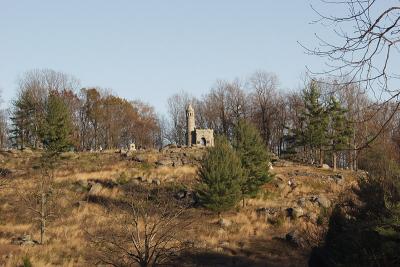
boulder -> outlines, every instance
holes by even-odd
[[[173,166],[174,162],[170,159],[161,159],[157,161],[156,164],[160,166]]]
[[[273,166],[271,162],[268,162],[268,168],[271,172],[273,170]]]
[[[256,213],[258,218],[262,216],[268,221],[268,219],[273,218],[277,216],[281,210],[279,208],[269,207],[262,207],[264,208],[260,208],[256,209]]]
[[[100,192],[103,188],[101,184],[99,183],[94,183],[91,187],[88,193],[91,196],[99,194]]]
[[[161,182],[159,179],[156,178],[152,180],[152,183],[158,186],[162,183]]]
[[[146,182],[147,179],[144,177],[140,176],[136,178],[137,181],[142,182]]]
[[[329,165],[325,164],[322,164],[321,167],[323,169],[330,169]]]
[[[286,210],[288,218],[289,217],[293,219],[295,219],[300,217],[304,215],[304,212],[302,208],[300,207],[295,207],[291,208],[287,208]]]
[[[331,201],[325,196],[321,195],[316,198],[316,201],[319,205],[320,206],[324,208],[329,208],[331,205]]]
[[[30,245],[30,246],[38,244],[38,242],[32,239],[30,235],[23,235],[23,236],[11,239],[11,243],[15,245],[19,245],[23,246]]]
[[[294,218],[298,218],[304,215],[304,210],[300,207],[294,207],[292,213],[292,217]]]
[[[301,246],[303,242],[303,237],[302,239],[300,232],[296,230],[293,230],[288,233],[287,233],[285,237],[286,241],[287,241],[293,245],[297,247],[299,247]]]
[[[177,192],[174,196],[176,199],[180,200],[186,198],[188,192],[185,190],[181,190]]]

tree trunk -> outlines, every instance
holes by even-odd
[[[41,215],[40,222],[41,220],[40,233],[40,243],[43,244],[44,244],[45,240],[46,222],[45,211],[46,197],[45,193],[42,193],[41,196]]]
[[[322,166],[324,162],[324,152],[321,146],[320,151],[320,166]]]
[[[337,167],[337,154],[335,150],[333,153],[333,170],[336,171]]]

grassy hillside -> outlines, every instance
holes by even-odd
[[[22,201],[20,196],[29,195],[34,185],[35,177],[39,175],[36,169],[39,152],[2,152],[0,156],[1,168],[11,172],[3,175],[8,182],[8,186],[0,192],[0,266],[18,266],[29,261],[34,266],[86,266],[96,264],[98,260],[96,247],[89,242],[91,234],[110,226],[110,217],[118,218],[119,214],[117,207],[122,205],[129,195],[134,195],[136,200],[141,197],[140,192],[145,190],[163,198],[168,202],[186,207],[185,216],[188,220],[188,227],[182,228],[179,234],[185,238],[188,244],[175,262],[175,266],[305,266],[312,248],[321,241],[327,228],[328,218],[334,203],[340,200],[340,194],[352,186],[358,174],[350,171],[341,170],[337,172],[283,161],[277,161],[272,170],[275,174],[274,181],[264,186],[262,191],[256,198],[247,200],[246,207],[239,206],[233,211],[222,215],[222,220],[212,213],[197,206],[194,191],[196,185],[198,162],[204,150],[170,148],[161,152],[155,151],[140,152],[130,155],[111,152],[97,153],[67,153],[62,155],[61,161],[55,173],[55,192],[57,192],[57,212],[48,224],[47,245],[34,244],[39,238],[38,225]],[[15,242],[27,235],[31,235],[31,242]]]

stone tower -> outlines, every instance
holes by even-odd
[[[189,104],[186,111],[187,133],[187,146],[191,146],[193,142],[193,134],[195,130],[195,116],[193,107]]]

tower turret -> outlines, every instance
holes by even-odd
[[[193,143],[193,133],[195,129],[195,116],[193,107],[189,104],[186,111],[187,132],[187,146],[191,146]]]

